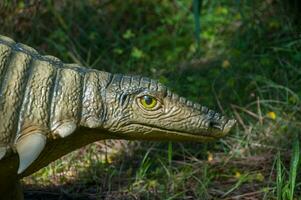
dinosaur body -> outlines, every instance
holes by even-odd
[[[155,81],[141,76],[128,76],[89,69],[72,64],[65,64],[55,57],[49,56],[42,56],[33,49],[23,44],[16,43],[9,38],[0,35],[0,196],[5,195],[12,199],[23,198],[19,187],[18,180],[23,177],[29,175],[62,156],[80,147],[101,139],[124,139],[193,141],[209,141],[223,136],[228,132],[236,121],[227,119],[219,114],[200,105],[189,101],[170,92],[166,87]]]

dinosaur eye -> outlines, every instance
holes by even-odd
[[[148,95],[143,95],[145,96],[140,97],[140,102],[143,107],[150,110],[155,108],[156,106],[157,108],[158,103],[157,99],[153,97]]]

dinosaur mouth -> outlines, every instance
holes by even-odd
[[[127,125],[127,127],[135,126],[137,131],[137,126],[141,132],[140,136],[138,136],[142,139],[149,140],[166,140],[187,141],[210,141],[215,140],[224,136],[228,133],[236,122],[235,120],[229,120],[222,124],[223,125],[209,127],[205,129],[201,130],[197,130],[189,132],[184,131],[180,131],[172,129],[168,129],[160,127],[154,126],[151,127],[145,124],[141,123],[135,123]],[[128,134],[128,135],[130,139],[132,134]],[[134,132],[133,134],[133,138],[135,139]],[[150,130],[145,130],[145,129],[149,129]]]
[[[212,141],[216,139],[215,137],[207,135],[199,135],[186,132],[182,132],[173,130],[164,129],[155,127],[150,127],[152,128],[148,131],[144,131],[140,133],[138,137],[136,132],[128,132],[126,135],[127,139],[131,139],[135,140],[139,139],[141,140],[162,141],[202,141],[200,142],[208,141]],[[142,130],[146,128],[147,127],[141,124],[132,124],[127,126],[131,129],[132,126],[135,126],[135,128],[139,127]]]

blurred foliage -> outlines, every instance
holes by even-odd
[[[300,3],[296,0],[285,1],[281,0],[232,0],[203,0],[200,12],[194,12],[193,0],[129,0],[125,1],[99,0],[74,1],[70,0],[45,0],[9,1],[5,0],[0,3],[0,33],[11,37],[38,49],[41,53],[54,55],[67,62],[74,62],[81,65],[115,73],[139,74],[157,79],[166,84],[173,90],[190,99],[220,110],[236,117],[238,124],[232,135],[216,143],[204,144],[183,144],[149,143],[128,159],[124,159],[116,165],[104,165],[93,160],[96,151],[88,151],[82,160],[89,162],[90,170],[82,162],[78,168],[80,178],[99,185],[102,180],[109,186],[101,184],[103,191],[127,191],[126,196],[132,195],[148,199],[187,199],[191,198],[208,199],[232,197],[242,198],[250,193],[256,199],[280,199],[283,186],[294,188],[296,192],[289,192],[299,199],[301,193],[300,174],[297,163],[293,169],[296,179],[293,184],[284,182],[291,175],[288,159],[297,160],[294,156],[298,153],[289,153],[292,149],[293,133],[297,133],[300,141],[301,51],[300,14]],[[56,171],[50,172],[48,167],[40,172],[46,180],[51,172],[55,177]],[[62,159],[56,163],[54,169],[64,170]],[[201,24],[197,27],[195,19],[199,19]],[[119,180],[126,180],[123,188]],[[195,33],[199,33],[199,40],[195,38]],[[118,177],[117,182],[112,177]],[[273,163],[278,163],[276,168]]]

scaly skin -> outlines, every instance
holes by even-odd
[[[128,76],[89,69],[72,64],[65,64],[55,57],[39,55],[35,50],[25,45],[17,43],[6,37],[0,35],[0,194],[10,194],[12,199],[22,198],[17,182],[20,178],[29,175],[62,156],[80,147],[101,139],[156,140],[191,141],[210,141],[226,135],[234,124],[236,120],[229,120],[217,113],[204,107],[178,96],[156,81],[140,76]]]

